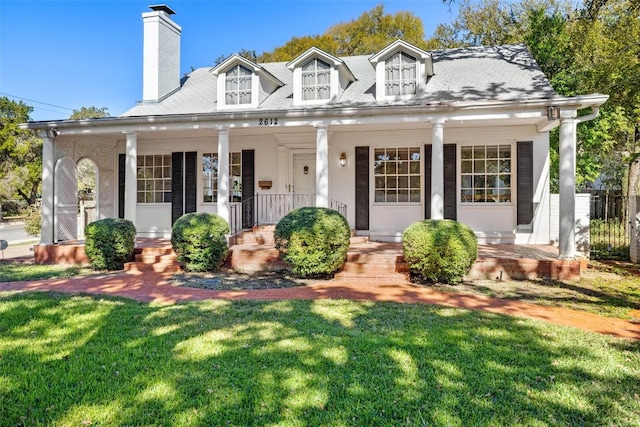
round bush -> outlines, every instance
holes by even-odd
[[[185,214],[173,224],[171,242],[178,259],[185,271],[195,272],[212,271],[217,271],[228,256],[228,247],[226,236],[230,231],[229,226],[225,220],[216,214],[200,212]]]
[[[350,228],[345,218],[336,211],[326,208],[305,207],[294,210],[281,219],[277,225],[274,234],[275,246],[280,252],[282,259],[293,266],[293,273],[298,276],[303,277],[321,276],[331,274],[338,270],[345,262],[350,240]]]
[[[403,232],[403,247],[404,257],[411,271],[420,275],[425,279],[432,282],[453,283],[459,283],[463,277],[470,269],[477,257],[477,238],[469,226],[462,223],[450,220],[424,220],[412,224]]]
[[[133,260],[134,256],[136,229],[131,221],[117,218],[107,218],[109,219],[98,220],[87,225],[85,231],[85,252],[93,269],[100,270],[120,270],[124,268],[124,263]]]

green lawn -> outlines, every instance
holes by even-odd
[[[165,306],[155,306],[122,300],[53,294],[5,294],[0,300],[0,426],[118,426],[125,425],[200,426],[228,425],[327,426],[439,425],[448,426],[640,425],[640,344],[530,320],[450,308],[338,300],[258,302],[213,301]]]

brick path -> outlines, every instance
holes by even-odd
[[[76,277],[68,279],[27,282],[0,283],[0,291],[49,291],[117,296],[161,304],[171,304],[186,301],[213,299],[248,300],[276,300],[289,299],[308,300],[325,298],[382,301],[439,305],[525,317],[629,339],[640,339],[640,325],[620,319],[608,318],[588,313],[562,308],[542,306],[518,301],[505,300],[470,294],[438,291],[410,283],[388,283],[384,284],[328,281],[300,287],[259,290],[231,291],[215,291],[175,286],[169,283],[172,274],[150,273],[131,273],[117,272],[98,276]]]

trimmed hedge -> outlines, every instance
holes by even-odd
[[[293,273],[300,277],[308,277],[329,275],[338,270],[345,262],[350,240],[350,228],[345,218],[336,211],[327,208],[305,207],[294,210],[281,219],[277,225],[274,234],[275,246],[279,251],[282,259],[293,266]]]
[[[117,218],[109,218],[93,222],[87,225],[85,231],[85,252],[90,262],[92,268],[96,270],[122,270],[126,262],[133,261],[134,256],[136,229],[131,221]]]
[[[225,220],[216,214],[198,212],[183,215],[173,224],[171,242],[178,259],[185,271],[194,272],[217,271],[226,259],[229,251],[226,236],[230,231],[229,226]]]
[[[403,232],[403,247],[404,257],[411,271],[418,274],[430,282],[454,283],[460,283],[463,277],[470,269],[477,257],[478,251],[477,238],[471,228],[459,222],[450,220],[424,220],[412,224]]]

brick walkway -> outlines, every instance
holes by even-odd
[[[626,321],[563,308],[541,306],[517,301],[496,299],[484,296],[470,294],[438,291],[410,283],[392,283],[384,284],[329,281],[301,287],[260,290],[232,291],[215,291],[175,286],[169,283],[172,274],[148,273],[131,273],[118,272],[104,275],[32,282],[20,282],[0,283],[0,291],[48,291],[118,296],[129,298],[140,301],[164,304],[211,299],[250,300],[276,300],[289,299],[308,300],[325,298],[400,302],[405,303],[431,304],[525,317],[629,339],[640,339],[640,325]]]

